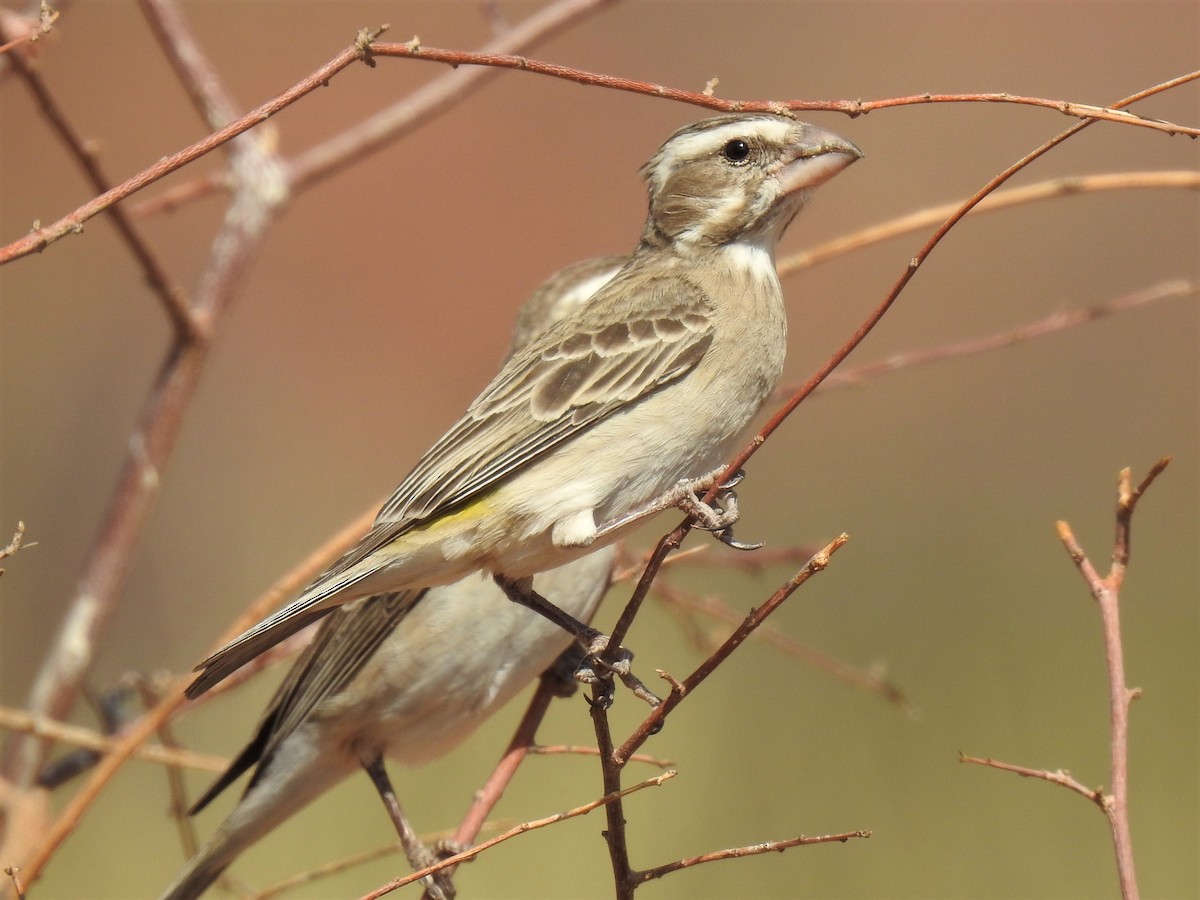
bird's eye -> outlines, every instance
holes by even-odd
[[[731,162],[738,163],[743,162],[750,156],[750,148],[748,144],[745,140],[738,138],[734,138],[723,145],[721,152],[724,158]]]

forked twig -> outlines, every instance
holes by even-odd
[[[1109,824],[1115,851],[1120,889],[1125,900],[1136,900],[1139,894],[1134,865],[1129,820],[1128,781],[1128,742],[1130,705],[1141,691],[1127,687],[1119,612],[1119,594],[1129,562],[1132,516],[1140,498],[1171,461],[1166,457],[1158,461],[1135,488],[1132,484],[1130,468],[1119,473],[1115,536],[1109,572],[1103,576],[1096,570],[1065,521],[1056,523],[1059,537],[1095,599],[1102,619],[1107,666],[1110,715],[1110,762],[1111,794],[1106,794],[1100,789],[1089,789],[1061,770],[1054,771],[1034,769],[988,759],[960,755],[960,760],[1055,783],[1089,799],[1102,809]]]

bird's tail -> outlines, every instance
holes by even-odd
[[[226,838],[223,827],[187,864],[183,870],[161,896],[160,900],[195,900],[211,885],[215,882],[235,859],[244,845]]]
[[[174,882],[162,894],[160,900],[191,900],[200,896],[234,861],[242,852],[295,813],[356,770],[358,763],[349,753],[330,753],[330,747],[321,745],[317,728],[301,726],[260,766],[248,790],[231,813],[209,840],[185,866]]]

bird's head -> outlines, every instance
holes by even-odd
[[[802,205],[806,191],[828,180],[863,155],[853,143],[819,128],[778,114],[726,114],[697,122],[675,132],[641,170],[649,189],[649,213],[642,242],[679,249],[720,246],[736,241],[750,241],[770,250]]]

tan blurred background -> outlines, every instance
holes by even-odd
[[[1052,525],[1068,518],[1098,565],[1108,561],[1116,471],[1176,457],[1137,514],[1134,557],[1122,604],[1130,683],[1146,691],[1132,717],[1132,833],[1145,897],[1198,895],[1198,569],[1197,301],[1174,300],[1019,347],[894,375],[807,403],[753,462],[743,489],[741,537],[780,546],[851,533],[851,544],[773,620],[792,635],[860,667],[882,662],[919,710],[917,718],[752,643],[680,710],[646,750],[676,762],[680,778],[627,804],[634,866],[646,867],[718,847],[868,827],[872,839],[706,866],[645,887],[646,897],[1097,897],[1117,894],[1107,827],[1095,807],[1059,788],[957,763],[959,750],[1036,767],[1067,768],[1087,785],[1107,785],[1107,704],[1099,618]],[[128,670],[185,672],[251,597],[397,482],[495,371],[518,303],[547,273],[578,258],[630,250],[645,214],[637,168],[675,127],[704,115],[692,107],[508,72],[410,137],[299,197],[274,229],[223,326],[92,682],[101,687]],[[1198,67],[1200,7],[1193,3],[623,2],[529,52],[540,59],[696,90],[718,75],[720,96],[747,98],[877,98],[923,92],[1003,91],[1103,104]],[[168,336],[163,314],[106,220],[91,220],[83,234],[1,269],[0,532],[24,518],[38,546],[9,561],[0,586],[0,703],[19,706],[65,610]],[[980,335],[1179,277],[1200,278],[1200,205],[1194,192],[1139,191],[1077,197],[971,219],[948,237],[852,363]],[[1072,121],[1048,110],[996,105],[939,105],[812,119],[858,142],[867,158],[824,188],[785,239],[785,252],[965,194]],[[131,2],[73,3],[41,50],[39,67],[72,122],[98,145],[107,173],[121,179],[206,134]],[[290,86],[348,44],[360,27],[391,22],[388,38],[470,50],[490,36],[479,3],[302,2],[186,3],[183,7],[233,95],[247,109]],[[161,769],[130,763],[56,860],[32,897],[129,897],[155,894],[182,861]],[[913,234],[786,280],[792,335],[789,378],[804,379],[877,303],[925,238]],[[464,897],[606,897],[613,894],[599,813],[512,841],[459,873]],[[92,196],[19,81],[0,81],[0,242],[70,211]],[[234,873],[257,886],[389,839],[389,826],[365,778],[355,779],[246,854]],[[270,122],[283,153],[296,154],[445,72],[435,64],[390,59],[352,69]],[[1016,183],[1084,173],[1197,168],[1200,143],[1147,130],[1100,123],[1020,175]],[[520,711],[516,703],[449,758],[418,772],[394,772],[408,811],[426,831],[453,825],[503,746]],[[497,812],[512,822],[548,814],[600,794],[596,764],[580,757],[530,760]],[[140,225],[178,280],[194,288],[224,205],[216,196]],[[178,733],[198,751],[233,754],[248,736],[277,673],[179,723]],[[666,611],[650,605],[628,638],[641,671],[685,674],[700,659]],[[694,572],[678,580],[749,608],[791,573],[781,566],[758,576]],[[294,894],[353,897],[405,868],[395,857]],[[540,736],[548,744],[592,740],[581,699],[554,708]],[[1138,111],[1196,125],[1199,89],[1192,85],[1145,103]],[[221,167],[218,154],[144,193],[144,197]],[[644,710],[620,695],[614,721],[628,730]],[[198,820],[207,834],[230,807],[233,793]],[[642,546],[675,522],[665,516],[641,534]],[[512,22],[537,5],[499,3]]]

